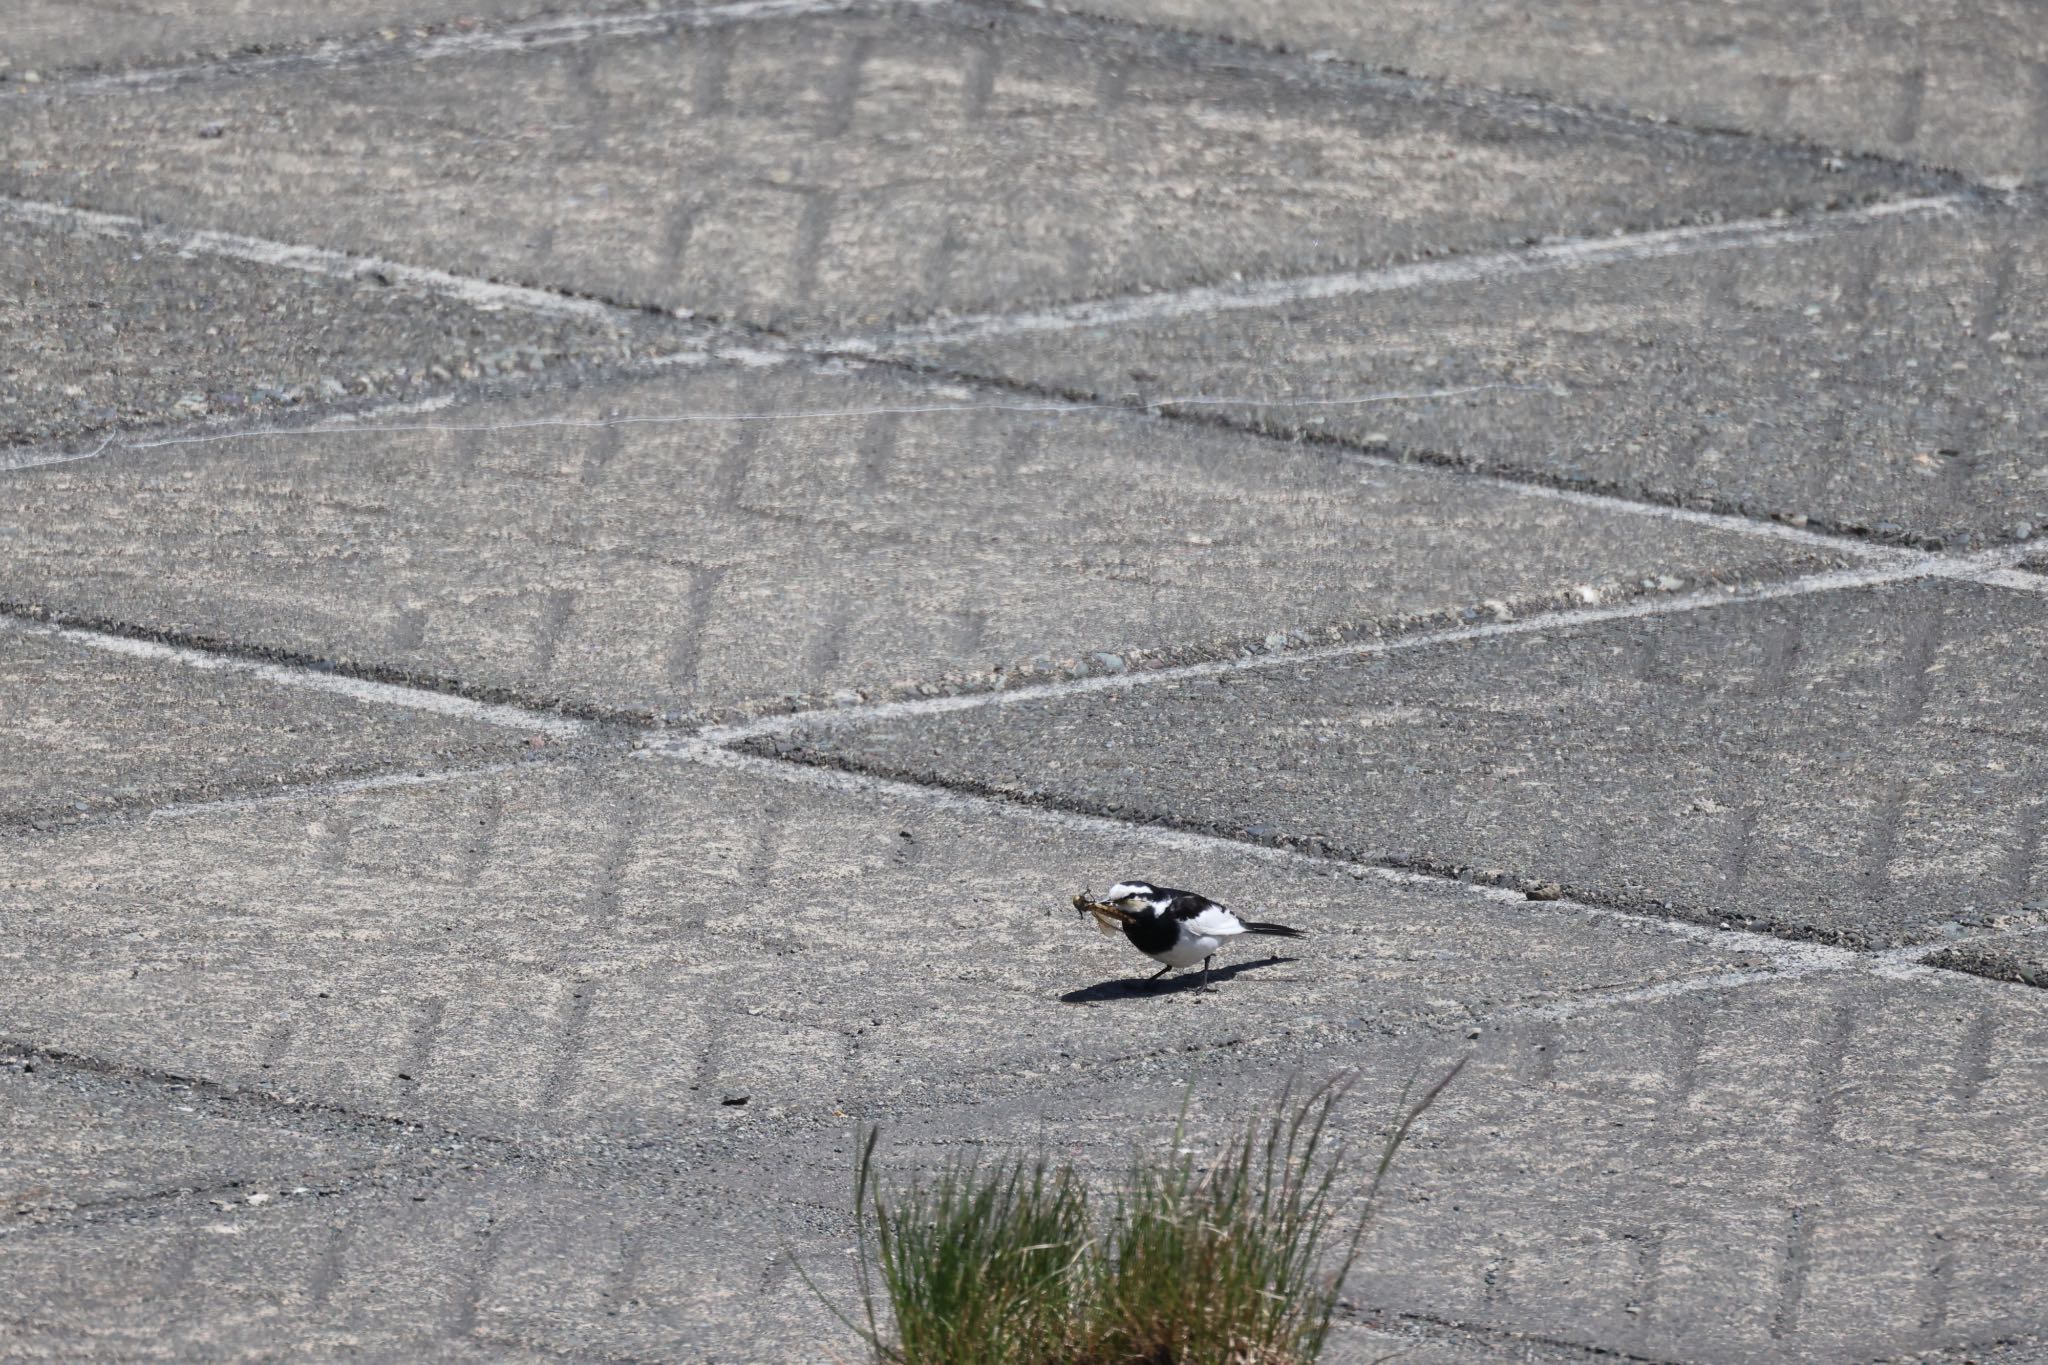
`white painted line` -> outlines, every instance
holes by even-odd
[[[334,798],[361,793],[435,786],[471,778],[492,777],[540,766],[531,760],[427,772],[393,773],[287,787],[275,791],[196,802],[167,804],[140,811],[139,818],[145,822],[180,819]],[[97,825],[125,823],[118,813],[100,820],[88,819],[58,827],[58,832]]]
[[[819,344],[821,349],[861,354],[961,343],[1033,333],[1054,333],[1285,306],[1302,303],[1512,278],[1518,276],[1732,250],[1779,247],[1818,240],[1889,221],[1957,213],[1972,196],[1957,194],[1902,200],[1799,218],[1768,218],[1543,244],[1517,250],[1436,260],[1380,269],[1161,292],[1077,303],[1034,312],[973,315]]]
[[[1853,590],[1937,576],[1960,565],[1967,571],[1974,557],[1956,559],[1925,553],[1894,552],[1870,566],[1827,571],[1741,589],[1723,588],[1538,614],[1512,620],[1172,667],[1051,682],[1003,690],[807,711],[703,730],[698,738],[721,747],[751,739],[840,724],[873,724],[967,710],[1055,700],[1099,692],[1166,685],[1187,680],[1333,661],[1353,660],[1425,648],[1570,629],[1609,622],[1653,618],[1827,592]]]
[[[568,297],[548,290],[508,285],[387,260],[231,233],[156,227],[139,218],[30,200],[0,197],[0,218],[128,241],[176,252],[216,256],[268,267],[349,280],[378,275],[387,283],[439,296],[485,311],[512,309],[544,316],[588,322],[615,322],[628,312],[610,304]]]
[[[861,0],[732,0],[728,3],[682,5],[649,12],[544,18],[478,31],[442,33],[422,40],[334,39],[271,56],[217,58],[178,65],[51,81],[2,93],[0,100],[34,97],[113,94],[149,90],[221,73],[251,74],[282,67],[330,67],[388,57],[399,60],[434,60],[543,49],[601,39],[664,35],[677,26],[690,28],[848,12],[865,7]],[[905,5],[930,4],[937,0],[894,0]]]
[[[422,688],[361,679],[305,667],[265,662],[85,628],[28,621],[14,617],[0,617],[0,629],[27,635],[59,639],[112,654],[209,671],[242,673],[278,686],[335,695],[365,704],[397,706],[460,720],[505,727],[565,741],[581,738],[596,729],[590,722],[511,705],[487,703]]]

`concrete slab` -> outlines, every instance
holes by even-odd
[[[2048,126],[2048,19],[2027,0],[1983,4],[1954,0],[1872,0],[1849,9],[1821,0],[1695,0],[1619,7],[1586,0],[1532,6],[1517,0],[1273,0],[1253,7],[1224,0],[1062,0],[1062,6],[1152,25],[1171,25],[1448,80],[1612,106],[1697,126],[1732,127],[1892,155],[2010,181],[2048,172],[2041,129]]]
[[[1951,969],[1971,972],[1994,979],[2048,988],[2048,929],[2031,932],[2020,932],[1939,948],[1925,959],[1929,964]],[[2048,918],[2048,901],[2035,901],[2026,908],[2030,918]]]
[[[2035,1118],[2035,1097],[2048,1077],[2048,994],[1943,973],[1900,979],[1856,971],[1629,1003],[1566,1021],[1516,1020],[1485,1032],[1468,1067],[1395,1164],[1346,1297],[1377,1321],[1411,1315],[1477,1330],[1504,1347],[1525,1341],[1542,1361],[1568,1343],[1642,1360],[1801,1361],[1949,1358],[1948,1351],[2032,1334],[2048,1308],[2048,1149]],[[1187,1059],[1171,1083],[1111,1073],[1017,1103],[908,1116],[886,1130],[892,1170],[923,1169],[966,1142],[996,1153],[1049,1143],[1060,1156],[1104,1173],[1121,1168],[1135,1143],[1172,1132],[1184,1108],[1198,1153],[1273,1094],[1289,1070],[1362,1072],[1339,1132],[1362,1152],[1376,1152],[1395,1093],[1413,1074],[1438,1075],[1461,1044],[1410,1031],[1391,1037],[1366,1033],[1316,1052],[1283,1044]]]
[[[142,1210],[183,1199],[200,1206],[231,1205],[253,1208],[345,1173],[358,1174],[402,1161],[406,1154],[396,1132],[338,1134],[322,1125],[225,1112],[192,1093],[192,1086],[167,1087],[119,1074],[103,1074],[66,1066],[0,1044],[0,1241],[33,1227]]]
[[[852,1359],[855,1342],[794,1274],[792,1256],[843,1301],[849,1293],[851,1229],[843,1215],[690,1192],[684,1178],[659,1188],[575,1183],[524,1172],[452,1169],[435,1178],[390,1176],[304,1198],[283,1195],[259,1207],[178,1204],[150,1216],[0,1237],[0,1270],[10,1287],[9,1321],[0,1328],[0,1354],[26,1359],[217,1360],[335,1357],[533,1362],[596,1358],[740,1362]]]
[[[1446,1328],[1437,1324],[1392,1320],[1370,1327],[1342,1320],[1334,1327],[1320,1359],[1323,1365],[1494,1365],[1590,1365],[1604,1357],[1593,1349],[1510,1334]]]
[[[379,698],[294,686],[237,667],[195,667],[141,641],[104,640],[99,648],[20,621],[0,618],[0,835],[106,816],[112,811],[273,791],[279,784],[330,780],[404,767],[433,768],[503,762],[560,750],[562,739],[479,719],[396,708]]]
[[[380,275],[344,280],[178,249],[144,232],[107,226],[94,233],[37,221],[0,200],[0,420],[0,471],[9,465],[8,445],[70,441],[137,426],[257,412],[369,395],[385,401],[451,389],[461,380],[533,373],[569,362],[618,362],[663,349],[653,330],[624,315],[591,309],[574,318],[472,308]]]
[[[1821,559],[1810,546],[1471,485],[1436,472],[1367,466],[1242,435],[929,384],[881,370],[824,373],[798,362],[781,368],[687,368],[602,386],[554,388],[338,432],[184,445],[13,473],[6,487],[32,507],[0,563],[0,597],[203,640],[312,654],[376,675],[627,716],[740,715],[812,700],[992,686],[1006,677],[1112,670],[1364,631],[1498,601],[1519,611],[1599,585],[1610,594],[1776,574]]]
[[[1753,936],[1673,933],[1667,926],[1521,902],[1435,881],[1404,885],[1251,850],[869,791],[643,757],[607,765],[555,765],[422,787],[315,798],[48,837],[0,871],[0,963],[17,986],[0,1009],[0,1033],[118,1064],[192,1075],[278,1097],[540,1141],[594,1134],[748,1147],[781,1120],[843,1131],[859,1116],[1034,1092],[1114,1062],[1136,1075],[1174,1075],[1188,1053],[1271,1036],[1333,1037],[1427,1019],[1461,1034],[1477,1018],[1640,983],[1691,982],[1772,965]],[[1129,990],[1151,962],[1080,924],[1066,897],[1135,873],[1203,889],[1311,931],[1279,955],[1244,947],[1218,961],[1218,990]]]
[[[2040,1319],[2048,1156],[2032,1114],[2048,1051],[2048,996],[1943,973],[1908,979],[1850,971],[1730,990],[1664,996],[1564,1020],[1510,1020],[1481,1036],[1475,1059],[1396,1164],[1347,1296],[1373,1329],[1346,1331],[1337,1358],[1430,1321],[1419,1357],[1432,1362],[1567,1361],[1594,1352],[1717,1360],[1945,1359],[1966,1345],[2022,1339]],[[750,1133],[745,1161],[663,1150],[659,1174],[613,1169],[639,1144],[587,1145],[582,1170],[450,1149],[432,1174],[391,1173],[306,1198],[216,1207],[191,1202],[0,1238],[0,1263],[18,1294],[9,1328],[78,1353],[242,1356],[280,1349],[423,1353],[568,1352],[646,1359],[813,1360],[849,1339],[807,1295],[793,1264],[847,1301],[849,1125],[778,1123]],[[1368,1151],[1403,1079],[1439,1069],[1465,1045],[1431,1031],[1362,1029],[1339,1039],[1270,1039],[1181,1054],[1149,1076],[1127,1063],[1020,1094],[968,1095],[901,1115],[884,1128],[884,1169],[898,1177],[964,1151],[1048,1150],[1098,1174],[1120,1169],[1134,1144],[1188,1119],[1186,1143],[1201,1152],[1269,1098],[1288,1071],[1362,1070],[1340,1132]],[[780,1202],[728,1192],[750,1170],[782,1191]]]
[[[1922,582],[1195,680],[1008,704],[868,726],[827,726],[759,746],[826,762],[1242,837],[1329,846],[1362,858],[1424,865],[1681,917],[1861,945],[1899,944],[1993,923],[2048,890],[2042,854],[2044,702],[2032,662],[2048,644],[2048,599],[1956,582]]]
[[[567,7],[556,0],[324,0],[317,6],[295,5],[286,0],[14,0],[4,41],[0,39],[0,77],[34,84],[61,68],[103,66],[211,54],[244,54],[312,40],[388,35],[393,42],[424,27],[463,32],[478,29],[482,15],[501,22]],[[619,7],[597,0],[575,7],[586,14]]]
[[[996,318],[960,340],[910,338],[895,349],[947,367],[1104,396],[1216,395],[1199,409],[1271,431],[1408,451],[1571,486],[1952,546],[2048,532],[2048,461],[2041,456],[2048,366],[2048,221],[2036,215],[1970,209],[1950,216],[1885,220],[1721,250],[1677,249],[1475,271],[1462,277],[1230,311],[1207,307],[1173,313],[1162,301],[1135,299],[1114,324],[1073,321],[1032,331]],[[1447,390],[1431,402],[1346,404],[1360,394]]]
[[[460,59],[305,64],[132,92],[98,87],[14,104],[0,187],[21,195],[398,257],[422,265],[774,325],[863,325],[950,308],[989,308],[1255,275],[1287,275],[1569,234],[1591,234],[1921,192],[1950,182],[1869,162],[1830,168],[1821,154],[1598,119],[1259,60],[1193,44],[1007,11],[930,4],[908,11],[698,24],[678,17],[667,31],[462,55]]]

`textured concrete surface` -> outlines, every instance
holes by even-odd
[[[2048,931],[2022,932],[1943,947],[1928,956],[1927,961],[1935,965],[1974,973],[1994,979],[2019,982],[2036,987],[2048,987]],[[2022,908],[2021,918],[2037,921],[2048,920],[2048,898],[2031,902]]]
[[[1926,190],[1930,176],[1861,163],[1830,172],[1821,155],[1575,118],[1528,105],[1426,99],[1402,85],[1318,78],[1294,65],[1237,67],[1024,15],[933,6],[905,18],[834,16],[717,25],[420,64],[377,61],[213,79],[169,90],[63,95],[17,104],[0,157],[0,188],[26,195],[403,257],[415,263],[775,325],[867,323],[944,308],[983,308],[1252,275],[1336,268],[1560,234],[1592,234]]]
[[[298,1195],[282,1189],[261,1207],[179,1200],[151,1216],[111,1218],[0,1239],[0,1270],[14,1287],[4,1345],[12,1358],[273,1359],[282,1341],[297,1355],[455,1361],[558,1361],[564,1358],[747,1360],[853,1359],[854,1341],[796,1275],[792,1256],[842,1303],[851,1292],[840,1247],[850,1231],[834,1214],[693,1188],[687,1177],[632,1188],[614,1180],[562,1180],[464,1163],[458,1156],[430,1175],[380,1174]]]
[[[2041,1365],[2048,1314],[2043,650],[2041,473],[2042,220],[2008,185],[2040,169],[2041,24],[2015,5],[1414,5],[1101,0],[1137,23],[992,5],[580,5],[528,24],[529,3],[16,2],[0,43],[0,514],[0,605],[69,618],[69,633],[0,628],[0,1359],[790,1361],[862,1358],[803,1279],[850,1303],[855,1125],[879,1121],[885,1168],[909,1179],[968,1153],[1043,1150],[1105,1179],[1187,1113],[1199,1153],[1295,1077],[1357,1074],[1344,1135],[1374,1149],[1403,1084],[1473,1058],[1396,1167],[1328,1359],[1694,1365],[1860,1360]],[[1066,897],[1134,874],[1211,893],[1309,936],[1226,951],[1206,994],[1076,921]],[[1670,113],[1677,124],[1476,88],[1485,83]]]
[[[2042,846],[2042,701],[2034,661],[2048,644],[2048,602],[2041,595],[1951,583],[1923,583],[1441,647],[957,712],[910,725],[830,726],[759,747],[890,773],[1236,835],[1328,845],[1356,856],[1487,875],[1505,869],[1520,886],[1552,882],[1599,902],[1857,944],[1902,944],[1956,927],[1996,926],[2048,890]]]
[[[55,69],[146,62],[205,54],[252,54],[285,45],[339,39],[395,41],[421,28],[459,33],[478,29],[481,15],[502,21],[527,17],[567,8],[554,0],[322,0],[316,5],[293,4],[285,0],[11,0],[7,32],[0,36],[0,76],[29,88],[51,77]],[[577,9],[604,11],[622,6],[601,4]]]
[[[1438,883],[1399,886],[1333,869],[1274,866],[1252,849],[1164,847],[1145,831],[1077,830],[1015,812],[948,813],[910,796],[834,791],[663,759],[635,759],[589,770],[556,764],[517,773],[74,833],[0,874],[0,913],[21,927],[3,951],[15,994],[5,1028],[67,1051],[345,1107],[502,1133],[706,1133],[720,1141],[749,1140],[760,1121],[877,1118],[890,1108],[1024,1092],[1117,1061],[1143,1074],[1178,1053],[1296,1029],[1376,1030],[1423,1018],[1457,1030],[1504,1010],[1540,1007],[1588,989],[1709,977],[1759,966],[1756,942],[1525,905]],[[1241,945],[1218,961],[1219,991],[1130,988],[1156,968],[1144,956],[1081,925],[1066,900],[1078,890],[1146,874],[1168,884],[1194,884],[1311,932],[1280,955]],[[848,886],[864,904],[889,907],[876,923],[848,915]],[[178,892],[177,868],[207,865],[205,885]],[[35,905],[65,904],[62,920],[35,919]]]
[[[409,760],[428,768],[516,759],[560,747],[545,735],[470,719],[429,715],[368,700],[306,690],[234,668],[200,670],[139,642],[104,640],[101,648],[64,638],[34,625],[0,617],[0,838],[25,826],[54,826],[123,809],[264,793],[280,785],[383,772]]]
[[[649,759],[234,811],[164,825],[72,832],[0,902],[25,933],[9,946],[10,1026],[130,1076],[121,1104],[146,1113],[149,1080],[204,1064],[212,1080],[184,1122],[249,1132],[308,1103],[347,1159],[348,1183],[308,1179],[296,1154],[240,1160],[242,1187],[176,1194],[196,1179],[145,1154],[143,1207],[47,1208],[0,1253],[30,1295],[15,1311],[111,1349],[150,1328],[192,1354],[279,1339],[427,1352],[505,1344],[704,1358],[802,1358],[823,1324],[788,1273],[788,1250],[843,1265],[845,1214],[836,1204],[856,1119],[887,1119],[889,1170],[919,1170],[965,1139],[998,1147],[1047,1139],[1100,1173],[1126,1160],[1133,1135],[1169,1129],[1191,1078],[1196,1130],[1215,1133],[1295,1070],[1362,1066],[1361,1142],[1406,1073],[1441,1066],[1476,1029],[1480,1060],[1399,1167],[1350,1297],[1379,1313],[1417,1312],[1614,1349],[1746,1358],[1796,1335],[1800,1355],[1834,1359],[2007,1331],[2042,1311],[2026,1272],[2047,1185],[2031,1122],[2048,997],[1970,979],[1889,981],[1855,972],[1725,993],[1709,977],[1768,964],[1738,935],[1688,939],[1651,924],[1273,863],[1253,850],[1175,849],[1157,834],[1069,826]],[[1236,971],[1213,996],[1111,992],[1133,956],[1075,924],[1058,899],[1070,882],[1137,866],[1266,906],[1314,930],[1294,963]],[[848,920],[833,887],[890,908],[893,936]],[[165,890],[166,876],[201,861],[213,870],[202,897]],[[1734,1026],[1766,1008],[1808,1046]],[[141,1308],[109,1267],[153,1266]],[[1616,1016],[1585,994],[1651,987]],[[20,909],[58,897],[64,922],[37,926]],[[105,1128],[103,1096],[66,1129]],[[991,912],[1003,922],[1001,958],[984,953]],[[764,1334],[743,1350],[731,1332],[739,1314]]]
[[[1773,574],[1828,558],[1830,551],[1475,487],[1431,471],[1358,466],[1331,454],[977,391],[918,383],[881,371],[837,375],[797,366],[706,368],[444,410],[351,434],[263,438],[133,452],[17,473],[8,495],[33,509],[0,567],[0,595],[89,619],[139,622],[183,636],[306,652],[391,674],[624,714],[728,713],[844,694],[991,685],[999,676],[1093,670],[1317,639],[1499,600],[1520,610],[1593,588],[1616,595]]]
[[[128,427],[282,409],[355,397],[415,397],[451,388],[460,380],[532,373],[570,361],[619,361],[660,349],[654,333],[622,313],[569,320],[479,310],[377,277],[343,280],[177,250],[128,231],[99,236],[14,218],[0,201],[0,424],[0,445],[68,440]]]
[[[1965,208],[1958,213],[1857,226],[1813,240],[1651,259],[1561,260],[1545,268],[1234,312],[1027,331],[898,347],[933,364],[1114,397],[1220,396],[1201,409],[1274,432],[1407,451],[1580,487],[1936,544],[2048,534],[2048,462],[2042,455],[2048,326],[2048,230],[2040,216]],[[1348,396],[1415,389],[1474,390],[1426,402],[1343,406]]]
[[[2003,181],[2035,180],[2048,170],[2048,16],[2028,0],[1965,4],[1957,0],[1666,0],[1658,4],[1618,5],[1582,0],[1532,5],[1520,0],[1274,0],[1251,6],[1224,0],[1062,0],[1061,7],[1211,33],[1472,85],[1535,92],[1697,126],[1740,128],[1955,167]]]
[[[1402,1323],[1413,1306],[1463,1331],[1423,1342],[1423,1360],[1570,1360],[1572,1343],[1647,1359],[1877,1359],[2029,1334],[2042,1310],[2034,1262],[2046,1174],[2030,1130],[2048,998],[1961,977],[1904,982],[1852,972],[1752,989],[1672,997],[1581,1020],[1517,1022],[1478,1041],[1475,1062],[1399,1163],[1347,1296],[1368,1321]],[[0,1239],[0,1260],[27,1292],[16,1312],[77,1349],[134,1347],[151,1331],[177,1356],[255,1349],[286,1336],[316,1349],[406,1349],[433,1356],[572,1349],[664,1358],[811,1359],[843,1341],[791,1272],[796,1262],[845,1302],[844,1214],[811,1205],[843,1180],[850,1135],[767,1125],[749,1132],[747,1163],[799,1197],[781,1205],[725,1188],[747,1165],[673,1139],[516,1154],[469,1135],[427,1129],[412,1160],[296,1194],[256,1179],[230,1199],[165,1199],[149,1210],[105,1210]],[[885,1132],[884,1170],[897,1177],[971,1143],[998,1151],[1046,1139],[1091,1169],[1115,1170],[1135,1139],[1171,1130],[1188,1093],[1183,1079],[1124,1070],[1006,1102],[981,1100],[909,1114]],[[1242,1046],[1201,1062],[1191,1104],[1196,1127],[1221,1127],[1316,1052],[1286,1040]],[[1365,1034],[1345,1049],[1365,1073],[1344,1127],[1368,1148],[1398,1082],[1419,1066],[1434,1072],[1461,1043]],[[1801,1032],[1795,1047],[1747,1027],[1759,1007]],[[128,1263],[148,1271],[113,1294],[94,1272]]]
[[[0,1044],[0,1211],[10,1232],[51,1222],[91,1218],[104,1209],[177,1201],[258,1207],[335,1171],[402,1158],[393,1130],[380,1142],[374,1134],[308,1131],[304,1125],[220,1112],[186,1084],[175,1089],[131,1076],[100,1073]]]
[[[1397,1323],[1369,1326],[1344,1321],[1334,1330],[1321,1359],[1329,1365],[1477,1365],[1494,1362],[1519,1365],[1590,1365],[1602,1356],[1597,1350],[1556,1341],[1537,1341],[1524,1336],[1471,1329],[1447,1331],[1436,1323],[1425,1327]]]
[[[1474,1059],[1395,1165],[1347,1295],[1357,1305],[1653,1360],[1902,1360],[1951,1345],[2033,1334],[2048,1308],[2038,1269],[2048,1177],[2033,1119],[2048,1032],[2048,994],[1938,972],[1904,980],[1847,972],[1631,1003],[1579,1019],[1510,1021],[1471,1044]],[[1114,1171],[1137,1135],[1170,1132],[1185,1101],[1196,1131],[1218,1132],[1256,1096],[1270,1096],[1302,1050],[1284,1045],[1213,1060],[1182,1084],[1112,1074],[1016,1109],[985,1106],[971,1120],[987,1144],[1026,1149],[1047,1138],[1084,1165]],[[1358,1037],[1343,1049],[1363,1077],[1343,1130],[1369,1152],[1401,1082],[1416,1071],[1433,1077],[1465,1046],[1453,1037]],[[936,1159],[957,1112],[900,1121],[896,1160],[911,1170]]]

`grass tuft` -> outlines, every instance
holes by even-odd
[[[1299,1099],[1285,1090],[1275,1105],[1232,1136],[1215,1162],[1202,1166],[1184,1149],[1185,1118],[1162,1155],[1140,1152],[1107,1199],[1094,1199],[1072,1167],[1052,1168],[1045,1158],[950,1163],[938,1176],[888,1193],[876,1176],[877,1131],[870,1129],[860,1143],[855,1182],[862,1323],[840,1315],[865,1340],[877,1361],[924,1365],[1309,1365],[1324,1349],[1341,1285],[1355,1263],[1380,1185],[1413,1125],[1463,1068],[1463,1060],[1400,1113],[1366,1185],[1362,1209],[1346,1232],[1337,1227],[1348,1163],[1329,1125],[1351,1081],[1327,1081]]]

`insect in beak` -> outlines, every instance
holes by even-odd
[[[1093,915],[1098,929],[1107,934],[1113,934],[1135,918],[1132,912],[1111,904],[1094,901],[1084,893],[1073,897],[1072,902],[1079,913]]]

